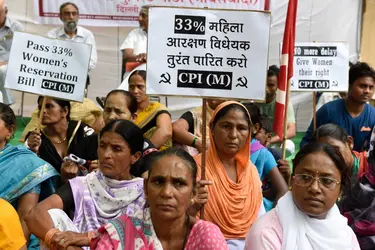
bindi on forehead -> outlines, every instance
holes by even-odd
[[[335,176],[340,175],[340,173],[333,162],[329,162],[317,155],[313,157],[317,157],[315,159],[311,159],[307,161],[302,161],[297,168],[298,172],[306,172],[314,175],[325,176]]]
[[[108,144],[114,144],[118,145],[121,144],[125,144],[123,140],[120,138],[116,138],[115,136],[111,136],[107,135],[102,137],[101,142]]]
[[[101,137],[100,141],[106,142],[110,141],[117,142],[122,142],[126,144],[126,143],[122,136],[115,132],[111,131],[108,131],[104,133]]]

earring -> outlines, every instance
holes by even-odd
[[[341,200],[341,196],[339,196],[337,200],[337,202],[340,202]]]
[[[290,187],[289,185],[288,190],[291,191],[292,189],[291,185]]]

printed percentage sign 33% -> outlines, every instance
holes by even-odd
[[[195,28],[195,32],[196,31],[204,32],[205,31],[205,27],[203,22],[195,21],[193,23],[193,27]]]
[[[204,16],[195,16],[179,15],[175,15],[175,18],[174,33],[179,34],[184,34],[201,35],[205,35],[205,29],[206,17]]]
[[[72,57],[73,55],[72,51],[70,50],[72,49],[64,48],[64,52],[66,56]]]

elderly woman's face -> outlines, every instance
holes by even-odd
[[[194,195],[193,192],[193,181],[190,168],[184,160],[177,156],[171,155],[173,156],[165,156],[159,159],[153,164],[151,174],[148,178],[149,178],[145,185],[145,193],[147,196],[147,200],[150,206],[152,214],[160,216],[166,220],[175,219],[185,215],[187,210],[190,206],[190,202]]]
[[[250,132],[248,123],[245,117],[245,113],[238,109],[230,109],[225,116],[224,116],[217,121],[212,131],[213,136],[217,150],[223,154],[227,154],[234,155],[243,147]]]
[[[128,108],[127,97],[120,93],[116,93],[109,96],[106,101],[104,109],[103,114],[104,123],[107,124],[111,121],[116,119],[129,120],[132,118],[131,113]]]
[[[136,154],[132,155],[131,150],[127,142],[118,134],[114,132],[105,132],[101,137],[98,149],[98,155],[100,166],[100,171],[107,177],[118,180],[126,180],[130,179],[130,175],[129,171],[132,164],[136,162],[140,157],[140,151]]]
[[[341,175],[335,164],[328,155],[323,152],[317,152],[308,155],[303,158],[300,163],[296,166],[294,175],[292,179],[292,192],[294,201],[301,211],[312,217],[321,219],[325,218],[328,211],[333,207],[341,192],[340,185],[335,182],[341,182]],[[320,178],[319,181],[313,178]],[[313,179],[310,179],[312,175]]]

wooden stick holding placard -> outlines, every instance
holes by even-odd
[[[315,90],[313,93],[313,129],[314,133],[316,129],[316,100],[317,96]],[[316,43],[316,41],[313,41],[313,43]]]
[[[201,180],[205,180],[205,174],[206,156],[206,138],[207,130],[206,132],[207,116],[207,101],[204,97],[202,100],[202,146],[203,150],[201,160]],[[203,219],[204,217],[204,204],[201,208],[200,213],[200,218]]]
[[[316,110],[317,94],[314,90],[313,95],[313,130],[315,133],[316,127]]]
[[[39,115],[38,125],[37,132],[39,133],[41,132],[41,128],[42,124],[43,114],[45,109],[47,98],[48,97],[43,97],[42,104]]]
[[[282,141],[282,159],[285,159],[286,157],[286,148],[287,134],[287,130],[288,118],[287,120],[288,114],[288,109],[290,93],[290,87],[291,79],[289,79],[286,88],[287,86],[286,95],[285,106],[284,125],[284,129]]]

